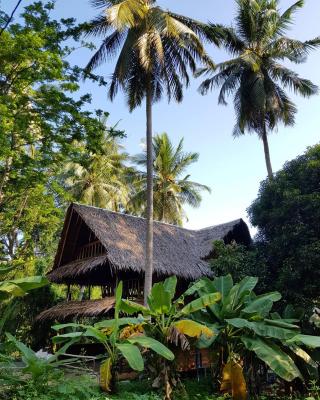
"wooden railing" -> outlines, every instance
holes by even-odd
[[[85,259],[98,256],[103,254],[105,253],[105,249],[99,240],[85,245],[81,247],[78,251],[77,258],[78,260]]]

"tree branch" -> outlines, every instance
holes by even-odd
[[[1,36],[5,29],[8,27],[12,20],[14,16],[14,15],[22,1],[23,0],[19,0],[16,5],[11,14],[9,18],[5,24],[1,29],[0,32],[0,36]]]

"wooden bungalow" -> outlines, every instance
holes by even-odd
[[[82,316],[90,317],[107,315],[114,306],[114,290],[120,279],[124,284],[124,297],[137,300],[143,299],[143,285],[145,258],[146,223],[144,218],[109,211],[104,209],[76,204],[71,204],[67,212],[60,241],[52,270],[48,273],[48,277],[51,282],[67,285],[69,289],[66,301],[40,314],[38,320],[52,319],[60,321]],[[178,287],[180,291],[184,290],[190,282],[204,276],[213,276],[208,262],[213,250],[213,240],[224,240],[227,244],[233,241],[248,246],[251,241],[250,233],[246,224],[241,218],[231,222],[199,230],[191,230],[172,225],[154,221],[154,281],[158,281],[173,275],[178,276]],[[81,301],[71,298],[70,285],[77,285],[88,288],[89,299]],[[101,300],[90,300],[90,289],[93,285],[101,287]]]

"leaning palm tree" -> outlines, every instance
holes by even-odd
[[[190,180],[190,176],[186,171],[190,165],[198,161],[199,154],[194,152],[188,153],[183,152],[183,138],[175,149],[166,132],[153,138],[153,160],[154,174],[153,178],[154,206],[154,218],[159,221],[181,225],[186,216],[183,206],[188,205],[195,207],[199,207],[202,199],[201,194],[202,191],[210,192],[210,188],[206,186]],[[135,212],[144,215],[146,211],[144,201],[147,189],[147,174],[143,171],[138,174],[140,179],[137,180],[139,188],[129,203]],[[147,163],[147,154],[145,152],[134,157],[133,160],[137,165],[146,167]]]
[[[189,81],[188,69],[195,73],[197,60],[212,65],[206,53],[199,37],[206,35],[206,25],[185,17],[180,16],[163,10],[157,6],[155,0],[91,0],[94,6],[103,7],[103,14],[87,25],[86,30],[89,34],[104,36],[102,44],[87,66],[88,72],[99,66],[108,58],[113,58],[119,51],[109,90],[109,97],[113,100],[120,87],[126,94],[130,112],[140,105],[146,99],[146,109],[147,177],[147,225],[146,248],[145,283],[145,304],[152,285],[153,259],[153,186],[152,179],[153,175],[152,144],[152,105],[165,94],[168,99],[174,99],[180,103],[183,96],[183,87],[188,85]]]
[[[304,0],[299,0],[283,13],[279,13],[279,0],[237,0],[238,7],[235,28],[229,28],[219,25],[211,25],[213,33],[219,31],[223,45],[233,58],[218,65],[214,68],[204,68],[199,74],[208,73],[209,77],[200,85],[200,92],[204,94],[216,87],[220,87],[219,104],[227,105],[226,96],[234,93],[234,105],[237,119],[234,131],[234,136],[243,135],[245,131],[257,133],[263,141],[266,165],[269,179],[273,177],[267,133],[275,129],[281,121],[285,126],[294,124],[297,109],[284,90],[291,89],[297,94],[308,97],[317,93],[318,89],[310,80],[303,79],[295,72],[279,63],[286,60],[297,64],[305,61],[309,52],[320,45],[320,37],[305,42],[288,38],[285,34],[293,20],[293,13],[303,6]]]

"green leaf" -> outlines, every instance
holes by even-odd
[[[100,343],[102,343],[106,342],[107,338],[107,336],[102,332],[100,330],[93,327],[88,327],[86,331],[84,332],[84,336],[93,338]]]
[[[152,314],[152,312],[146,307],[138,303],[133,302],[129,300],[122,300],[120,308],[121,310],[122,311],[127,314],[134,314],[141,313],[146,316],[148,316]]]
[[[296,335],[289,340],[287,340],[287,343],[290,344],[301,344],[306,346],[310,348],[319,348],[320,346],[320,336],[316,336],[299,334],[297,335]]]
[[[171,276],[164,281],[163,286],[164,284],[164,288],[170,295],[170,302],[172,301],[175,295],[177,283],[177,277],[175,276]]]
[[[89,327],[90,326],[86,325],[75,323],[68,323],[64,324],[57,324],[52,326],[51,328],[56,331],[58,331],[62,329],[69,328],[83,328],[85,329]]]
[[[26,293],[20,286],[19,286],[11,282],[7,281],[0,283],[0,291],[1,299],[4,300],[11,297],[11,296],[16,297],[21,297],[27,294]]]
[[[1,278],[6,275],[10,272],[16,268],[14,267],[9,267],[5,268],[0,268],[0,278]]]
[[[190,296],[197,292],[204,291],[208,294],[215,292],[215,288],[212,281],[208,278],[202,278],[188,288],[183,294],[180,298]]]
[[[222,302],[223,302],[230,292],[230,291],[233,286],[233,280],[231,275],[229,273],[228,275],[215,278],[213,282],[213,285],[216,290],[217,291],[221,293]]]
[[[152,312],[159,315],[169,313],[171,306],[171,296],[169,292],[165,290],[164,283],[160,282],[153,285],[151,292],[148,298],[148,304]]]
[[[145,336],[135,336],[137,337],[132,337],[128,339],[128,343],[129,342],[133,344],[138,344],[143,347],[152,349],[155,352],[166,359],[171,361],[174,359],[174,355],[171,350],[158,341],[152,338]]]
[[[284,328],[296,330],[301,328],[299,326],[288,322],[289,321],[291,322],[292,320],[287,320],[279,319],[275,320],[271,319],[264,319],[264,320],[268,325],[272,325]]]
[[[28,347],[23,343],[17,340],[14,336],[9,333],[6,333],[6,335],[9,341],[13,343],[17,349],[21,352],[25,359],[27,363],[34,362],[35,362],[39,359],[38,358],[33,350]]]
[[[222,313],[229,313],[240,307],[239,306],[243,303],[245,296],[249,295],[252,291],[258,282],[258,278],[254,277],[246,277],[238,283],[232,287],[228,295],[225,299],[223,303]]]
[[[49,284],[49,282],[46,277],[40,276],[34,276],[30,277],[27,277],[19,279],[16,279],[8,282],[19,286],[23,291],[28,292],[28,291],[40,288]]]
[[[118,326],[130,325],[139,324],[143,322],[145,320],[142,318],[133,318],[127,317],[129,318],[119,318],[118,321]],[[94,327],[98,329],[105,328],[112,328],[115,324],[115,320],[113,319],[109,320],[105,320],[94,324]]]
[[[278,376],[287,381],[290,382],[296,378],[303,379],[299,370],[290,356],[284,352],[279,347],[275,345],[271,345],[262,339],[260,338],[255,338],[247,337],[243,336],[241,339],[245,346],[249,351],[252,351],[274,371]]]
[[[69,333],[63,334],[55,336],[52,339],[53,343],[63,343],[67,340],[69,339],[73,339],[78,338],[78,339],[84,336],[84,332],[71,332]]]
[[[188,315],[192,313],[200,310],[210,306],[218,302],[221,298],[221,294],[219,292],[215,292],[217,293],[208,294],[201,297],[200,298],[190,302],[184,307],[182,309],[178,314],[181,315]]]
[[[116,346],[128,362],[130,367],[134,370],[137,371],[143,371],[144,367],[144,363],[140,351],[138,347],[134,345],[125,343],[126,344],[121,344],[117,343]]]
[[[277,339],[282,340],[286,340],[296,335],[296,332],[291,330],[265,324],[264,322],[253,322],[240,318],[234,318],[232,319],[226,319],[227,323],[237,328],[246,328],[251,330],[258,335],[264,337],[268,337]]]
[[[242,311],[248,314],[257,313],[258,313],[262,316],[264,316],[268,315],[271,309],[272,309],[273,303],[280,300],[282,296],[279,292],[271,292],[266,294],[265,294],[258,296],[257,296],[251,301],[248,304]]]

